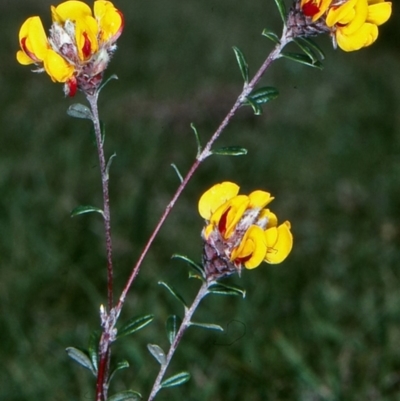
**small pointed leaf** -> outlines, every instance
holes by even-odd
[[[143,328],[152,322],[154,318],[154,315],[150,314],[149,315],[137,316],[132,318],[119,329],[118,330],[117,334],[117,338],[121,338],[122,337],[133,333]]]
[[[166,322],[166,327],[168,339],[170,343],[171,344],[172,344],[174,340],[182,322],[182,321],[179,316],[175,315],[170,315],[172,316],[169,316]]]
[[[187,308],[187,305],[182,296],[175,291],[177,290],[174,289],[166,283],[161,281],[159,281],[158,284],[164,286],[178,301],[182,303],[185,308]]]
[[[167,379],[161,383],[161,388],[165,388],[177,386],[185,383],[189,381],[190,379],[190,373],[186,372],[181,372]]]
[[[171,166],[175,171],[181,183],[183,182],[183,178],[177,166],[173,163],[171,163]]]
[[[308,52],[313,52],[314,56],[318,60],[323,60],[325,59],[325,55],[321,48],[313,41],[309,38],[299,37],[294,40],[294,42],[302,48],[301,46],[306,47],[307,47]],[[308,54],[307,51],[306,54]]]
[[[68,356],[87,369],[89,369],[96,377],[96,373],[94,369],[90,359],[87,354],[83,351],[74,347],[69,347],[65,349],[68,355]]]
[[[89,356],[94,370],[97,375],[98,365],[98,350],[100,338],[100,332],[96,330],[96,331],[92,332],[92,333],[89,339],[88,350]]]
[[[245,299],[246,292],[245,290],[239,287],[227,285],[225,284],[217,283],[209,287],[208,292],[208,293],[222,295],[227,295],[240,296]]]
[[[108,161],[106,166],[106,170],[107,176],[109,175],[109,171],[114,158],[118,155],[115,153],[113,153],[110,157]]]
[[[243,79],[246,84],[249,82],[249,70],[247,62],[244,55],[239,48],[234,46],[233,48],[241,73]]]
[[[277,6],[279,13],[284,24],[286,25],[286,21],[287,15],[286,8],[284,2],[284,0],[275,0],[275,2]]]
[[[202,265],[199,264],[195,262],[186,256],[184,255],[177,254],[173,254],[171,258],[176,259],[180,259],[188,263],[190,267],[191,267],[197,272],[204,278],[205,278],[205,274]]]
[[[108,383],[110,383],[112,379],[115,375],[117,371],[125,369],[129,367],[130,366],[128,362],[129,361],[124,360],[119,362],[118,362],[117,366],[113,369],[111,373],[109,378]]]
[[[147,347],[149,351],[153,356],[160,364],[161,365],[165,365],[166,363],[166,356],[164,352],[161,347],[156,344],[148,344]]]
[[[197,147],[197,157],[200,156],[201,152],[202,152],[202,148],[199,135],[197,130],[194,124],[192,123],[191,122],[190,126],[193,131],[195,135]]]
[[[246,97],[244,105],[245,104],[250,105],[253,109],[254,114],[257,115],[261,115],[262,113],[262,109],[258,103],[249,96],[247,97]]]
[[[277,89],[273,87],[263,87],[253,91],[248,97],[247,99],[250,98],[259,105],[265,104],[266,103],[278,97],[279,93]]]
[[[127,390],[127,391],[120,392],[112,396],[107,398],[107,401],[140,401],[142,398],[141,394],[137,392],[131,390]]]
[[[83,205],[79,206],[78,206],[71,211],[71,217],[74,217],[83,214],[95,212],[100,214],[104,216],[104,214],[102,210],[96,207],[88,205],[83,206]]]
[[[116,74],[112,74],[111,76],[107,78],[104,82],[99,88],[98,92],[99,92],[112,80],[118,80],[118,76]]]
[[[288,52],[282,52],[281,55],[283,57],[291,60],[314,68],[323,69],[323,64],[319,61],[317,61],[313,62],[313,61],[309,56],[301,54]]]
[[[203,323],[194,322],[190,322],[190,326],[194,326],[203,328],[208,329],[221,331],[225,331],[224,330],[221,326],[215,324]]]
[[[271,40],[272,41],[277,44],[280,43],[279,37],[273,32],[267,29],[264,29],[262,33],[262,36],[264,36]]]
[[[245,155],[248,153],[247,149],[242,147],[236,146],[231,146],[227,147],[223,147],[210,151],[213,153],[211,154],[226,156],[240,156]]]
[[[92,120],[93,118],[92,114],[89,108],[86,106],[82,104],[76,103],[77,104],[72,104],[67,110],[67,114],[70,116],[75,118],[86,119]]]

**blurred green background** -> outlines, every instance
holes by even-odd
[[[323,72],[280,59],[269,71],[262,83],[278,87],[281,96],[267,106],[262,117],[254,117],[249,109],[242,109],[219,141],[219,146],[240,145],[249,149],[249,156],[237,158],[210,157],[197,173],[159,235],[128,298],[121,321],[140,314],[155,313],[154,323],[135,335],[120,340],[114,347],[115,360],[126,358],[132,366],[115,377],[110,394],[130,387],[147,395],[159,367],[146,348],[146,343],[157,343],[167,349],[164,321],[172,313],[183,314],[180,306],[156,282],[161,279],[180,289],[187,301],[192,298],[199,283],[188,280],[185,264],[169,259],[177,251],[198,260],[201,253],[200,231],[203,223],[197,213],[197,200],[202,192],[217,181],[234,180],[247,192],[257,188],[268,189],[276,198],[272,210],[292,222],[296,246],[285,264],[263,267],[228,280],[247,289],[246,299],[209,296],[199,309],[195,320],[218,323],[227,330],[222,334],[194,328],[187,332],[168,373],[189,369],[193,379],[182,387],[162,391],[157,399],[205,401],[268,400],[400,400],[400,47],[399,12],[395,7],[391,20],[381,28],[379,41],[370,48],[350,54],[332,50],[328,37],[318,39],[327,56]],[[29,400],[54,401],[93,400],[94,381],[89,373],[69,359],[64,350],[68,346],[85,347],[91,332],[99,327],[98,308],[105,300],[105,263],[102,222],[96,214],[70,219],[69,212],[80,203],[101,206],[100,178],[88,121],[69,118],[65,112],[70,103],[85,101],[80,93],[75,99],[63,98],[61,85],[52,84],[48,76],[35,74],[15,61],[20,24],[30,15],[40,15],[49,27],[51,0],[2,0],[0,19],[3,37],[0,53],[0,196],[0,399],[11,401]],[[108,73],[120,76],[102,92],[99,108],[107,129],[106,154],[118,153],[111,171],[112,224],[115,250],[116,290],[121,289],[148,236],[179,183],[170,163],[174,163],[185,173],[196,155],[195,141],[189,125],[194,121],[205,143],[241,91],[241,78],[231,49],[234,44],[243,50],[254,73],[273,45],[260,35],[264,28],[280,29],[279,17],[273,1],[204,0],[200,1],[120,0],[114,4],[124,12],[126,26]]]

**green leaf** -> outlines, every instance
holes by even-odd
[[[172,316],[169,316],[166,322],[166,327],[168,339],[170,344],[172,344],[174,340],[182,322],[182,321],[179,316],[175,315],[170,315]]]
[[[213,153],[211,154],[226,156],[238,156],[247,155],[248,151],[247,149],[242,147],[236,146],[231,146],[227,147],[223,147],[210,151]]]
[[[117,334],[117,338],[120,338],[124,336],[129,335],[143,328],[152,322],[154,318],[154,314],[148,314],[150,315],[137,316],[132,318],[119,329],[118,330]]]
[[[167,379],[161,383],[161,388],[165,388],[177,386],[185,383],[189,381],[191,376],[190,377],[190,373],[186,372],[181,372]]]
[[[254,101],[259,105],[265,104],[266,103],[278,97],[279,93],[277,89],[273,87],[263,87],[253,91],[247,98],[251,98]]]
[[[192,123],[191,122],[190,126],[193,131],[195,135],[197,147],[197,157],[199,157],[202,151],[202,149],[199,135],[197,130],[194,124]]]
[[[103,210],[100,209],[96,207],[88,205],[85,206],[81,205],[82,206],[78,206],[71,211],[71,217],[74,217],[83,214],[94,212],[99,213],[104,216]]]
[[[261,115],[262,113],[262,109],[258,103],[249,96],[247,96],[244,104],[250,105],[253,109],[254,114],[257,115]]]
[[[108,178],[109,175],[109,171],[114,158],[117,156],[116,153],[113,153],[110,157],[107,163],[106,168],[106,172]]]
[[[112,80],[118,80],[118,76],[116,74],[112,74],[111,76],[106,79],[104,83],[100,86],[98,92],[99,92]]]
[[[147,347],[149,351],[153,356],[159,363],[161,365],[165,365],[166,363],[166,356],[164,352],[161,347],[156,344],[148,344]]]
[[[286,8],[284,2],[284,0],[275,0],[275,2],[277,6],[279,13],[284,24],[286,25],[286,21],[287,15]]]
[[[319,60],[323,60],[325,59],[325,55],[321,48],[313,41],[308,38],[301,37],[294,39],[294,42],[307,54],[313,59]],[[308,54],[312,52],[312,55]]]
[[[225,331],[224,330],[221,326],[215,324],[203,323],[194,322],[190,322],[190,326],[194,326],[203,328],[208,329],[221,331]]]
[[[234,52],[241,72],[242,77],[246,85],[249,81],[249,70],[247,62],[244,55],[239,48],[234,46],[233,49]]]
[[[265,29],[264,29],[262,33],[262,37],[263,36],[269,39],[275,43],[278,44],[280,43],[279,37],[272,31]]]
[[[86,352],[77,348],[73,347],[69,347],[65,349],[69,357],[74,360],[82,366],[89,370],[93,373],[94,376],[96,376],[96,373],[91,361],[89,357]]]
[[[177,291],[170,286],[164,282],[160,281],[159,280],[158,284],[164,286],[178,301],[182,303],[185,308],[187,308],[187,305],[182,296],[176,292]]]
[[[117,365],[112,371],[109,378],[108,383],[110,383],[112,379],[115,375],[117,371],[125,369],[129,367],[130,366],[128,362],[129,361],[124,360],[119,362],[118,361]]]
[[[245,290],[239,287],[227,285],[226,284],[216,283],[209,287],[208,292],[208,293],[212,294],[223,295],[227,295],[240,296],[245,299],[246,292]]]
[[[140,393],[131,390],[127,390],[127,391],[120,392],[112,396],[107,398],[107,401],[138,401],[142,399],[142,397]]]
[[[204,278],[205,278],[205,274],[202,265],[199,264],[195,262],[186,256],[184,255],[177,254],[173,254],[171,258],[175,259],[179,259],[184,261],[188,263],[190,267],[191,267],[197,272]]]
[[[93,118],[91,111],[88,107],[82,104],[76,103],[77,104],[72,104],[67,110],[67,114],[70,116],[75,118],[86,119],[92,120]]]
[[[171,166],[175,171],[181,183],[183,182],[183,178],[177,166],[173,163],[170,164]]]
[[[94,370],[97,375],[98,367],[98,350],[100,338],[100,332],[97,330],[93,332],[92,333],[89,339],[88,350],[89,356]]]
[[[313,62],[313,61],[309,56],[301,54],[288,52],[282,52],[281,55],[283,57],[302,64],[312,67],[320,69],[323,69],[323,64],[319,61],[317,61]]]

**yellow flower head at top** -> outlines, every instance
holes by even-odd
[[[66,94],[73,96],[78,88],[88,94],[93,94],[100,84],[105,70],[112,54],[116,48],[115,42],[122,32],[124,23],[122,13],[114,7],[112,3],[108,1],[98,0],[94,2],[94,13],[87,4],[81,1],[68,0],[55,7],[51,6],[52,22],[49,37],[46,36],[40,17],[36,16],[30,17],[22,24],[19,34],[19,41],[21,49],[17,53],[17,59],[20,64],[27,65],[34,64],[39,67],[38,71],[44,71],[49,75],[53,82],[60,82],[65,84],[64,89]]]
[[[336,47],[337,44],[343,51],[354,51],[369,46],[375,42],[378,36],[378,27],[384,23],[390,18],[392,11],[392,3],[385,0],[300,0],[300,6],[302,11],[305,16],[310,18],[312,23],[322,20],[330,31]]]
[[[204,244],[204,251],[203,260],[207,277],[212,280],[236,272],[240,272],[242,267],[249,269],[257,268],[263,261],[272,264],[281,263],[288,255],[292,249],[293,239],[290,229],[290,223],[287,221],[279,225],[276,215],[265,207],[274,199],[268,192],[258,190],[246,195],[238,195],[240,187],[231,182],[223,182],[212,187],[201,196],[198,207],[200,215],[205,219],[206,225],[202,233]]]

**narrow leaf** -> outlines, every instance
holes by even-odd
[[[233,48],[241,73],[243,79],[246,84],[249,82],[249,70],[247,62],[244,56],[244,55],[239,48],[234,46]]]
[[[260,115],[262,114],[262,110],[259,104],[249,96],[246,98],[245,104],[246,104],[250,105],[253,109],[254,114],[256,115]]]
[[[311,60],[309,56],[301,54],[288,52],[282,52],[281,55],[283,57],[302,64],[312,67],[320,69],[323,69],[323,65],[320,61],[316,61],[314,62]]]
[[[152,322],[154,318],[154,315],[150,314],[149,315],[139,316],[134,317],[131,319],[126,323],[118,330],[117,337],[118,338],[131,334],[143,328]]]
[[[165,365],[166,363],[166,356],[164,352],[161,348],[161,347],[156,344],[148,344],[147,347],[149,351],[153,356],[160,364],[161,365]]]
[[[222,295],[227,295],[240,296],[245,299],[246,292],[245,290],[239,287],[227,285],[225,284],[218,283],[209,287],[208,292],[208,293]]]
[[[208,329],[221,331],[225,331],[224,330],[221,326],[215,324],[203,323],[194,322],[190,322],[190,326],[194,326],[203,328]]]
[[[181,183],[183,182],[183,178],[177,166],[173,163],[170,164],[171,166],[175,171]]]
[[[83,351],[74,347],[69,347],[65,349],[68,355],[68,356],[87,369],[89,369],[96,377],[96,373],[90,360],[90,359],[87,354]]]
[[[98,367],[98,350],[100,338],[100,332],[96,330],[91,335],[89,339],[88,350],[89,355],[93,368],[97,375]]]
[[[174,340],[182,322],[182,321],[179,316],[175,315],[170,315],[172,316],[169,316],[166,322],[166,327],[168,339],[170,343],[171,344],[172,344]]]
[[[231,146],[227,147],[223,147],[213,150],[212,149],[212,154],[226,156],[239,156],[246,155],[248,152],[246,148],[244,148],[237,146]]]
[[[262,36],[264,36],[271,40],[272,41],[277,44],[280,43],[279,37],[273,32],[269,30],[265,29],[264,29],[262,33]]]
[[[99,92],[112,80],[118,80],[118,76],[116,74],[112,74],[111,76],[107,78],[104,82],[99,88],[98,92]]]
[[[99,213],[104,216],[104,214],[102,210],[96,207],[88,205],[85,206],[81,205],[82,206],[78,206],[71,211],[71,217],[74,217],[83,214],[94,212]]]
[[[321,48],[313,41],[312,40],[308,38],[300,37],[301,38],[297,38],[294,40],[298,45],[298,41],[299,42],[308,47],[310,51],[312,50],[317,58],[318,59],[323,60],[325,59],[325,55]]]
[[[117,366],[113,369],[111,373],[109,378],[108,383],[110,383],[112,379],[115,375],[117,371],[125,369],[129,367],[130,366],[128,362],[129,361],[124,360],[119,362],[118,362]]]
[[[287,15],[286,8],[284,2],[284,0],[275,0],[275,2],[277,6],[279,13],[284,24],[286,25],[286,21]]]
[[[107,401],[138,401],[142,399],[142,397],[140,393],[131,390],[127,390],[127,391],[120,392],[112,396],[107,398]]]
[[[92,120],[93,118],[92,114],[89,108],[86,106],[82,104],[76,103],[77,104],[72,104],[67,110],[67,114],[70,116],[75,118],[86,119]]]
[[[198,132],[194,124],[192,123],[191,122],[190,126],[193,131],[195,135],[197,147],[197,157],[201,155],[202,149],[200,139]]]
[[[178,301],[182,303],[185,308],[187,308],[187,305],[182,296],[176,292],[177,291],[170,286],[164,282],[160,281],[159,280],[158,284],[164,286]]]
[[[106,172],[108,178],[109,175],[109,171],[114,158],[117,156],[116,153],[113,153],[110,157],[107,163],[106,168]]]
[[[190,373],[186,372],[181,372],[167,379],[161,383],[161,388],[165,388],[177,386],[185,383],[189,381],[190,379]]]
[[[176,259],[180,259],[188,263],[190,267],[191,267],[197,272],[204,278],[205,278],[205,274],[202,265],[199,264],[195,262],[186,256],[178,254],[174,254],[171,258]]]
[[[249,98],[250,98],[254,101],[259,105],[265,104],[266,103],[278,97],[279,93],[277,89],[273,87],[263,87],[253,91],[248,97]]]

